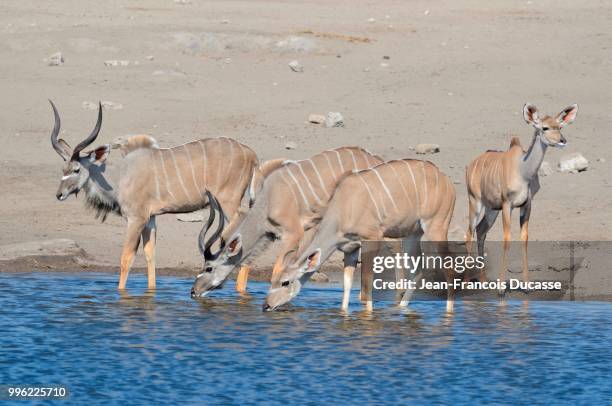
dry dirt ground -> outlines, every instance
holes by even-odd
[[[576,122],[564,131],[569,144],[563,151],[550,150],[546,158],[554,167],[563,153],[580,152],[591,161],[587,172],[546,176],[533,206],[530,234],[531,240],[611,240],[612,190],[610,181],[612,106],[612,3],[604,1],[419,1],[327,1],[193,1],[183,4],[172,0],[68,1],[6,0],[0,3],[1,131],[0,164],[0,245],[52,238],[74,239],[96,261],[117,266],[125,225],[117,216],[100,225],[77,198],[58,203],[54,195],[61,176],[62,161],[52,149],[48,138],[53,122],[48,97],[57,103],[63,120],[63,136],[73,145],[88,134],[95,122],[95,111],[83,108],[83,102],[110,101],[123,107],[106,110],[99,143],[105,143],[122,134],[149,133],[166,147],[205,137],[231,136],[254,148],[262,160],[276,157],[303,158],[324,149],[344,145],[361,145],[388,158],[417,157],[410,147],[422,142],[440,143],[441,153],[427,156],[455,181],[458,195],[451,237],[462,238],[468,219],[463,167],[478,154],[487,149],[506,149],[514,133],[528,146],[533,132],[522,120],[521,107],[528,100],[552,115],[573,102],[581,105]],[[158,259],[159,267],[197,267],[201,262],[195,242],[201,223],[179,223],[173,214],[159,218]],[[346,127],[330,129],[307,123],[308,113],[322,113],[340,111],[345,117]],[[60,50],[66,63],[51,68],[43,59]],[[296,58],[304,67],[304,73],[291,72],[287,64]],[[129,66],[105,67],[106,60],[130,60]],[[488,238],[500,240],[500,220]],[[287,142],[298,144],[296,150],[284,150]],[[518,235],[518,218],[515,212],[513,234]],[[145,264],[140,254],[136,265]]]

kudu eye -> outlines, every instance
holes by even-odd
[[[213,267],[209,266],[208,265],[205,269],[205,272],[210,273],[213,271]]]
[[[542,127],[543,132],[544,131],[547,131],[551,128],[547,127]]]
[[[280,284],[284,287],[285,287],[289,286],[290,282],[290,280],[289,282],[288,280],[283,282]]]

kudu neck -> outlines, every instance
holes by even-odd
[[[548,146],[542,141],[542,134],[540,130],[536,130],[530,146],[527,152],[523,156],[520,163],[520,171],[524,179],[529,180],[535,177],[543,161]]]
[[[84,185],[83,190],[86,195],[86,204],[97,212],[95,216],[100,218],[104,221],[109,212],[113,212],[121,216],[121,208],[118,201],[116,187],[104,175],[105,167],[101,168],[92,166],[88,169],[90,174],[88,179]]]

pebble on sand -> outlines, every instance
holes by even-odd
[[[297,144],[293,142],[287,142],[285,145],[285,149],[289,150],[293,150],[297,148]]]
[[[288,65],[293,72],[296,72],[300,73],[304,71],[304,69],[302,65],[296,60],[290,61]]]
[[[102,101],[101,103],[104,110],[119,110],[123,109],[123,105],[119,103],[115,103],[110,101]],[[98,103],[89,101],[84,101],[82,104],[82,108],[88,110],[97,110],[98,108]]]
[[[344,119],[340,112],[329,112],[326,117],[325,120],[325,126],[329,128],[336,127],[343,127],[344,125]]]
[[[314,114],[309,114],[308,119],[309,122],[312,123],[317,124],[321,124],[325,123],[326,118],[325,115],[320,114],[316,114],[312,113]]]
[[[44,59],[48,66],[58,66],[63,65],[65,61],[61,52],[57,52]]]
[[[181,213],[176,215],[176,219],[179,221],[184,222],[201,222],[203,221],[203,217],[202,212],[198,211],[197,212],[185,213]]]
[[[311,276],[310,280],[316,283],[326,283],[330,281],[330,280],[329,276],[319,271],[317,272],[316,272]]]
[[[440,146],[437,144],[428,144],[424,143],[426,144],[418,144],[415,148],[416,153],[419,154],[432,154],[440,152]]]
[[[558,167],[559,171],[564,172],[575,173],[587,170],[589,165],[589,161],[580,153],[576,152],[563,156],[560,160]]]

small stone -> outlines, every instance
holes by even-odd
[[[367,21],[371,23],[376,21],[376,19],[374,18],[369,18]]]
[[[388,60],[390,60],[390,56],[385,55],[384,57],[383,55],[383,59]]]
[[[225,20],[221,20],[221,24],[225,24],[223,25],[229,24],[230,21],[227,19],[223,19]]]
[[[178,4],[187,5],[185,4],[190,4],[191,2],[191,0],[174,0],[174,3]]]
[[[554,171],[552,167],[547,161],[543,161],[538,171],[539,176],[543,176],[542,177],[553,175]]]
[[[425,10],[424,15],[426,16],[430,14],[430,10]]]
[[[102,101],[101,103],[104,110],[119,110],[123,109],[123,105],[119,103],[115,103],[110,101]],[[82,104],[82,108],[88,110],[97,110],[98,108],[98,103],[89,101],[84,101]]]
[[[343,127],[344,125],[344,120],[342,115],[338,112],[329,112],[326,117],[325,120],[325,126],[329,128],[336,127]]]
[[[558,165],[558,169],[562,172],[566,172],[575,173],[587,170],[589,163],[587,159],[583,155],[579,153],[572,153],[562,157]]]
[[[601,163],[605,163],[606,162],[605,158],[601,157],[602,158],[598,158],[597,161]]]
[[[154,56],[153,55],[149,55],[145,57],[148,61],[152,61],[154,60]]]
[[[45,59],[45,63],[46,62],[48,66],[59,66],[63,65],[65,61],[61,52],[56,52]]]
[[[285,145],[285,149],[289,150],[293,150],[297,148],[297,144],[293,142],[287,142]]]
[[[319,271],[320,272],[316,272],[311,276],[310,280],[316,283],[326,283],[330,281],[330,280],[329,276]]]
[[[130,62],[129,60],[106,60],[108,61],[104,61],[104,65],[108,67],[127,66],[131,63]]]
[[[304,71],[304,69],[302,65],[296,60],[292,60],[288,65],[293,72],[297,72],[300,73]]]
[[[310,114],[308,117],[308,121],[311,123],[317,124],[321,124],[325,123],[326,119],[325,115],[317,114]]]
[[[197,211],[198,212],[185,213],[181,213],[176,215],[176,219],[179,221],[184,222],[203,222],[203,216],[201,212]]]
[[[415,148],[416,153],[419,154],[430,154],[439,153],[440,151],[440,146],[437,144],[418,144]]]
[[[388,67],[389,65],[390,64],[386,63],[382,62],[384,63],[380,63],[380,66],[384,68]]]

